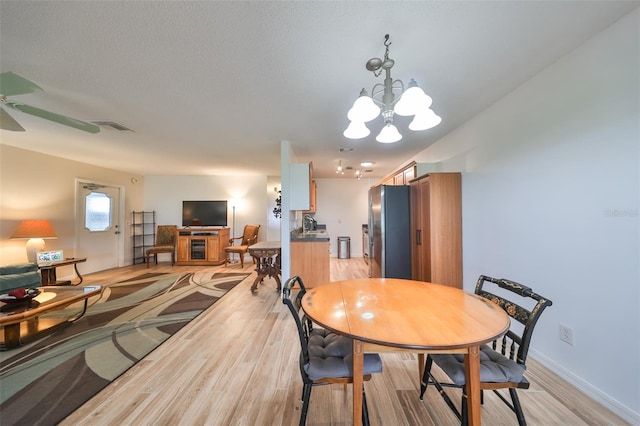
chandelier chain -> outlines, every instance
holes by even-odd
[[[385,46],[385,51],[383,63],[387,62],[389,58],[389,46],[391,45],[391,41],[389,41],[390,36],[387,34],[385,35],[385,40],[383,43]],[[373,73],[375,77],[379,77],[381,74],[383,68],[382,67],[377,70],[374,70]]]

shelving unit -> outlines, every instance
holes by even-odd
[[[145,263],[146,259],[145,255],[146,249],[154,246],[156,234],[156,226],[155,211],[132,211],[132,216],[131,229],[133,249],[132,252],[133,260],[133,264],[141,263]]]

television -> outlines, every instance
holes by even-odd
[[[191,226],[214,226],[227,227],[227,200],[220,200],[218,201],[183,201],[182,214],[182,226],[188,227]]]

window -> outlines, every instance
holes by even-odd
[[[112,212],[112,204],[111,199],[107,194],[98,192],[92,192],[85,197],[85,227],[90,231],[95,232],[108,230],[111,226]]]

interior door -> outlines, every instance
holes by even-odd
[[[120,204],[121,188],[113,186],[84,181],[78,181],[77,193],[77,213],[76,228],[77,244],[76,257],[87,257],[87,262],[83,266],[84,272],[89,273],[117,267],[119,266],[121,242],[120,221]]]

